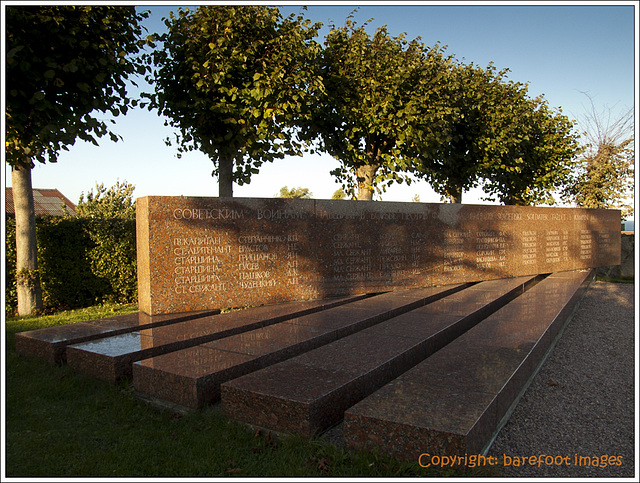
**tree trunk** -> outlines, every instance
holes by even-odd
[[[233,180],[234,158],[230,156],[229,157],[219,158],[219,197],[233,197]]]
[[[462,189],[456,187],[451,190],[448,194],[449,199],[451,203],[458,203],[458,204],[462,203]]]
[[[23,167],[19,169],[14,167],[12,171],[12,188],[15,212],[16,234],[16,278],[18,305],[18,316],[30,315],[42,309],[42,297],[37,259],[36,226],[31,174],[31,169]]]
[[[358,191],[357,200],[372,200],[374,189],[374,182],[375,174],[379,166],[380,165],[373,165],[369,164],[360,166],[356,169],[356,176],[358,184]]]

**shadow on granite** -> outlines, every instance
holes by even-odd
[[[135,361],[197,345],[220,338],[312,313],[333,308],[343,304],[369,297],[366,295],[361,295],[289,303],[256,307],[219,314],[215,316],[192,320],[187,320],[169,325],[156,327],[67,346],[67,363],[73,369],[100,379],[113,382],[132,375],[131,364]]]
[[[541,278],[528,276],[481,283],[337,341],[278,364],[222,384],[222,404],[224,412],[228,417],[273,430],[311,436],[326,429],[341,419],[346,409],[420,362],[462,334],[499,307],[503,306]]]
[[[133,381],[136,391],[188,407],[199,408],[220,398],[220,384],[231,379],[298,355],[410,311],[464,288],[466,284],[459,285],[406,290],[388,293],[343,305],[332,309],[302,317],[168,354],[142,360],[133,364]]]
[[[183,321],[207,317],[220,313],[220,309],[176,314],[168,314],[152,316],[139,312],[76,323],[22,332],[15,335],[16,353],[22,356],[41,358],[51,363],[66,363],[66,346],[146,329],[163,326]]]
[[[476,454],[485,451],[535,373],[593,277],[593,271],[576,271],[552,274],[525,293],[413,368],[347,410],[344,416],[344,436],[347,447],[355,449],[377,450],[381,453],[416,462],[421,453],[448,455]]]

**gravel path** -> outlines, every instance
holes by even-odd
[[[634,477],[635,457],[634,450],[635,406],[634,399],[635,341],[634,284],[621,284],[593,282],[557,344],[515,409],[507,423],[497,437],[488,454],[504,462],[504,457],[548,455],[568,458],[560,465],[555,464],[538,466],[525,465],[521,466],[505,466],[503,473],[505,477],[601,477]],[[582,464],[576,465],[576,456],[583,457]]]

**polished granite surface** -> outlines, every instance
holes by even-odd
[[[16,351],[17,355],[39,358],[51,363],[61,363],[66,362],[66,347],[70,342],[79,342],[107,336],[113,332],[108,328],[102,328],[94,325],[83,323],[68,324],[68,325],[51,327],[15,334],[15,341]]]
[[[306,436],[321,431],[341,418],[344,410],[456,338],[481,319],[472,315],[487,304],[492,304],[501,297],[509,298],[510,293],[528,283],[531,277],[480,283],[481,288],[470,292],[466,289],[432,303],[453,307],[466,306],[466,311],[447,313],[441,310],[433,314],[427,305],[281,363],[223,384],[223,410],[230,417],[278,431],[303,431]],[[261,407],[270,405],[271,409],[255,412],[251,398],[252,394],[261,399]],[[320,380],[310,375],[317,369],[323,370],[322,375],[333,375]],[[298,381],[304,380],[305,371],[309,382],[301,386]],[[279,421],[280,426],[268,426],[271,420]],[[280,378],[274,378],[272,374],[279,374]],[[246,393],[239,397],[238,392]]]
[[[207,388],[203,382],[198,386],[202,392],[207,392],[206,396],[196,394],[188,405],[181,397],[180,404],[198,408],[204,399],[208,402],[219,395],[219,385],[227,380],[219,374],[219,358],[225,353],[252,356],[258,365],[253,370],[296,356],[342,337],[374,325],[413,308],[423,306],[426,298],[430,300],[439,293],[449,293],[451,287],[442,287],[439,291],[432,288],[396,293],[386,293],[321,312],[203,344],[203,346],[216,352],[211,358],[182,359],[183,363],[171,369],[163,363],[163,373],[172,373],[172,379],[197,377],[208,381],[207,385],[217,387]],[[134,364],[133,370],[133,382],[137,391],[154,395],[158,373],[154,374],[155,360],[169,357],[159,356]],[[175,396],[172,401],[178,402]]]
[[[205,308],[285,302],[295,300],[485,280],[589,267],[620,264],[620,212],[616,210],[520,206],[499,206],[458,204],[404,203],[377,201],[195,197],[140,197],[136,203],[139,308],[149,314],[168,313]]]
[[[478,452],[487,444],[500,421],[534,372],[553,339],[546,336],[550,326],[564,324],[565,307],[573,305],[584,289],[587,273],[574,272],[557,276],[553,274],[424,361],[350,408],[345,413],[345,440],[348,447],[355,449],[377,449],[383,453],[414,461],[422,451],[440,452],[448,455]],[[393,440],[390,435],[399,436]]]
[[[210,316],[219,312],[218,310],[209,310],[190,313],[171,314],[152,316],[139,312],[109,317],[71,324],[27,331],[16,334],[16,352],[21,355],[45,359],[50,362],[61,363],[66,362],[66,346],[83,342],[135,331],[145,327],[155,327],[175,323],[184,320]]]
[[[432,314],[466,315],[472,312],[484,309],[494,309],[510,300],[510,299],[520,295],[524,292],[524,287],[528,287],[538,278],[534,276],[526,276],[499,280],[486,281],[476,284],[452,296],[444,298],[426,306],[419,311]],[[496,293],[507,295],[504,299],[498,301],[496,297]]]
[[[203,346],[192,347],[135,362],[133,366],[134,389],[138,392],[178,404],[185,407],[201,407],[207,403],[219,397],[219,384],[215,384],[215,378],[226,380],[240,374],[244,371],[258,369],[255,357],[249,355],[216,350]],[[176,368],[180,368],[179,374],[176,373]]]
[[[363,296],[358,296],[270,305],[238,310],[212,316],[144,329],[97,340],[70,345],[67,349],[67,363],[76,370],[99,378],[113,381],[125,377],[131,377],[131,363],[141,359],[196,345],[265,325],[277,323],[300,314],[309,314],[325,309],[329,310],[352,300],[361,301]]]
[[[156,325],[141,327],[141,316],[136,314],[74,324],[23,333],[16,335],[16,351],[21,343],[25,354],[61,362],[69,340],[81,342],[68,347],[71,367],[111,382],[132,374],[135,391],[188,407],[201,407],[222,397],[225,414],[250,423],[310,435],[334,423],[344,414],[345,440],[349,448],[375,450],[414,461],[424,450],[452,455],[480,451],[541,361],[586,287],[587,271],[556,272],[535,285],[528,278],[495,280],[463,285],[394,291],[364,299],[345,297],[332,302],[315,301],[256,307],[188,321],[177,321],[169,316],[155,316]],[[486,316],[486,306],[499,310],[442,348],[458,324],[468,329]],[[493,301],[506,286],[511,297],[518,296],[501,309]]]
[[[307,341],[311,341],[319,337],[332,333],[335,326],[323,327],[312,325],[295,324],[286,322],[258,329],[202,345],[208,348],[254,356],[263,356],[290,346],[294,346]],[[341,318],[344,324],[345,318]]]
[[[153,316],[140,312],[118,316],[92,320],[85,323],[102,327],[107,327],[113,329],[130,329],[135,330],[145,327],[157,327],[187,320],[209,317],[219,314],[220,310],[217,309],[213,310],[205,310],[193,312],[187,312],[172,314],[153,315]]]

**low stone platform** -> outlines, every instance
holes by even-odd
[[[536,372],[593,277],[593,270],[554,273],[525,293],[413,368],[347,410],[344,416],[344,435],[347,446],[354,449],[377,450],[381,453],[416,462],[420,454],[457,455],[484,453],[508,416],[509,412]]]
[[[366,295],[339,297],[321,300],[314,300],[262,306],[219,314],[215,316],[192,320],[187,320],[169,325],[151,328],[67,346],[67,364],[79,372],[112,382],[132,375],[132,363],[139,360],[194,346],[286,320],[333,308],[352,301],[366,298]]]
[[[518,277],[510,279],[482,282],[476,285],[337,341],[283,362],[232,380],[222,385],[222,398],[223,412],[229,417],[273,430],[310,436],[327,428],[341,419],[345,410],[443,347],[491,313],[523,293],[526,288],[536,282],[539,277]]]
[[[183,321],[197,319],[217,314],[221,311],[216,309],[182,313],[150,316],[142,312],[127,314],[65,325],[22,332],[15,335],[16,353],[23,356],[40,358],[52,363],[66,363],[66,347],[71,345],[151,328],[159,327]]]
[[[197,408],[219,399],[221,383],[298,355],[385,321],[435,301],[464,288],[467,284],[396,291],[345,304],[335,308],[265,327],[197,346],[142,360],[133,364],[133,381],[136,391],[188,407]]]
[[[78,371],[112,382],[131,375],[136,394],[190,408],[200,408],[221,398],[223,413],[232,418],[273,430],[309,435],[322,431],[344,417],[344,439],[349,448],[372,450],[415,462],[422,452],[445,455],[479,454],[485,451],[548,353],[594,275],[594,269],[486,281],[255,307],[219,314],[195,313],[150,317],[134,314],[16,334],[16,351],[22,355],[42,357],[52,362],[65,362]]]

